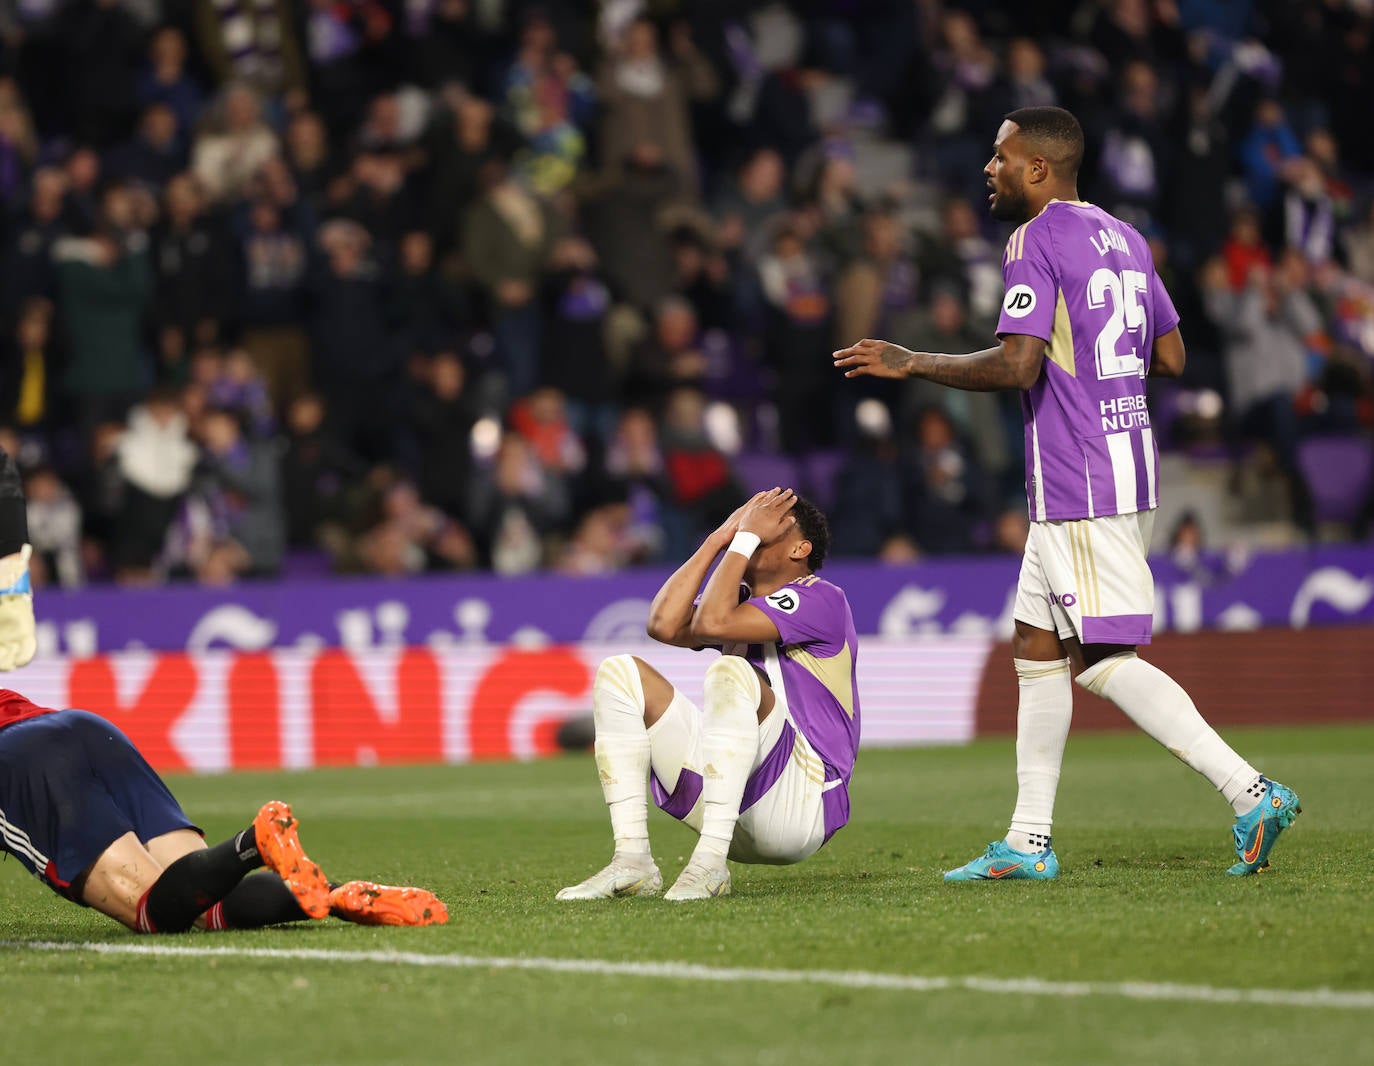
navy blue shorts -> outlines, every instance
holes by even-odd
[[[118,838],[132,831],[142,843],[177,829],[196,829],[160,778],[124,734],[106,719],[82,710],[63,710],[20,721],[0,730],[0,829],[5,850],[58,893],[71,899],[70,886]]]

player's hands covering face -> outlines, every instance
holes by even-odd
[[[753,533],[760,537],[761,543],[766,545],[775,542],[791,529],[796,520],[790,512],[796,501],[796,494],[790,489],[772,489],[753,498],[743,509],[739,519],[739,531]]]

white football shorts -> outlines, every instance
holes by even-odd
[[[1155,514],[1154,509],[1135,513],[1076,520],[1032,522],[1019,578],[1014,614],[1015,620],[1058,634],[1061,638],[1075,637],[1083,644],[1137,645],[1151,643],[1155,583],[1147,559]]]
[[[826,839],[823,794],[825,787],[823,762],[800,731],[794,727],[780,700],[759,728],[759,744],[750,779],[752,787],[767,760],[786,758],[786,765],[768,789],[755,799],[746,788],[745,804],[734,833],[728,858],[745,863],[786,865],[802,861],[820,848]],[[659,807],[700,833],[704,804],[700,796],[700,776],[704,767],[702,713],[679,689],[666,712],[649,729],[652,774],[658,786],[654,794]],[[775,750],[791,736],[790,751]]]

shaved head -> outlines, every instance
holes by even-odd
[[[1075,182],[1084,154],[1084,136],[1081,126],[1073,114],[1062,108],[1045,106],[1019,109],[1006,115],[1005,121],[1017,124],[1023,154],[1043,157],[1058,179]]]

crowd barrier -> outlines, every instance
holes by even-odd
[[[697,695],[708,655],[649,643],[643,630],[649,600],[664,574],[645,571],[606,579],[457,577],[245,585],[229,589],[92,590],[78,594],[39,593],[37,603],[42,637],[38,659],[9,682],[42,705],[86,708],[116,721],[162,771],[209,771],[527,758],[554,752],[564,723],[589,716],[595,666],[607,655],[630,651],[645,656],[686,693]],[[1159,636],[1146,655],[1176,676],[1217,724],[1343,720],[1374,717],[1374,550],[1326,548],[1300,553],[1211,560],[1187,569],[1157,563]],[[997,558],[892,568],[861,564],[836,565],[823,571],[848,591],[860,637],[860,695],[865,745],[952,744],[1015,728],[1016,691],[1007,639],[1017,562]],[[1075,729],[1122,727],[1121,714],[1088,693],[1077,693]]]

